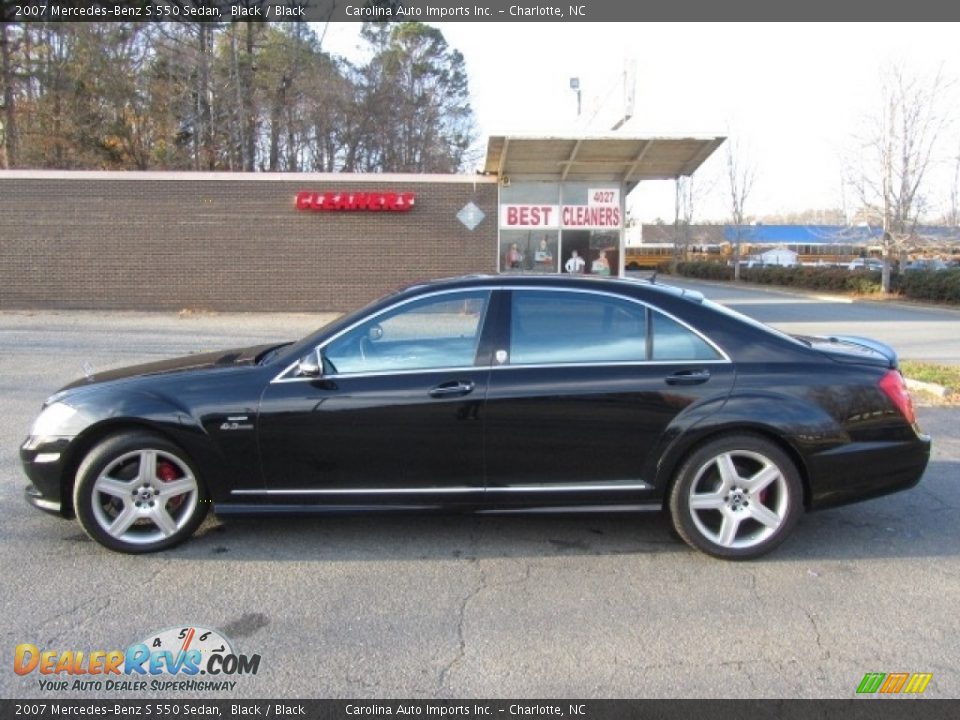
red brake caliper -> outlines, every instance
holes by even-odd
[[[165,460],[160,460],[157,465],[157,477],[164,482],[170,482],[179,478],[180,474],[179,470],[171,463]],[[168,508],[173,511],[183,503],[183,495],[172,497],[168,502]]]

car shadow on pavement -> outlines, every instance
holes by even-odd
[[[468,559],[584,555],[620,555],[684,551],[687,546],[673,536],[669,520],[659,512],[642,514],[531,516],[423,515],[307,516],[295,518],[230,518],[208,522],[191,542],[172,552],[195,559],[205,555],[220,560],[358,561]]]
[[[781,559],[793,558],[798,560],[829,559],[849,560],[862,559],[945,557],[960,556],[960,533],[956,533],[956,517],[960,507],[960,461],[931,461],[919,484],[912,489],[864,502],[807,514],[796,529],[793,538],[771,556]]]
[[[264,561],[285,562],[321,561],[326,562],[399,561],[573,556],[658,555],[665,553],[697,554],[678,539],[665,512],[611,514],[478,516],[474,515],[344,515],[288,517],[218,518],[211,516],[195,536],[183,545],[161,554],[163,558],[230,562]],[[766,558],[770,561],[927,557],[960,556],[960,535],[951,530],[960,504],[960,462],[933,461],[921,483],[912,490],[860,503],[805,515],[787,542]]]

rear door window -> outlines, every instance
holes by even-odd
[[[611,296],[589,293],[554,291],[514,290],[512,296],[510,339],[511,343],[510,363],[514,365],[584,363],[639,362],[646,359],[647,331],[645,306]]]
[[[701,337],[688,328],[676,321],[657,311],[651,311],[652,317],[652,360],[659,361],[702,361],[722,359],[721,355]]]

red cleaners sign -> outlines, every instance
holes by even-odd
[[[302,211],[324,212],[333,211],[373,211],[406,212],[412,209],[415,203],[415,193],[379,192],[351,192],[347,191],[323,192],[302,191],[297,194],[295,202],[296,209]]]

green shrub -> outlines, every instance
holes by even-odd
[[[903,294],[909,298],[921,300],[928,300],[937,302],[960,303],[960,269],[952,269],[943,271],[925,271],[919,270],[903,273],[901,280]]]
[[[819,267],[798,267],[769,266],[765,267],[741,267],[741,280],[767,285],[775,285],[825,291],[864,294],[874,294],[881,292],[881,273],[877,271],[856,271],[852,272],[845,268]],[[729,280],[733,278],[733,268],[724,264],[709,262],[688,262],[677,264],[677,274],[698,279]]]
[[[733,268],[724,264],[711,262],[679,262],[676,271],[678,275],[700,279],[717,280],[733,280]]]

